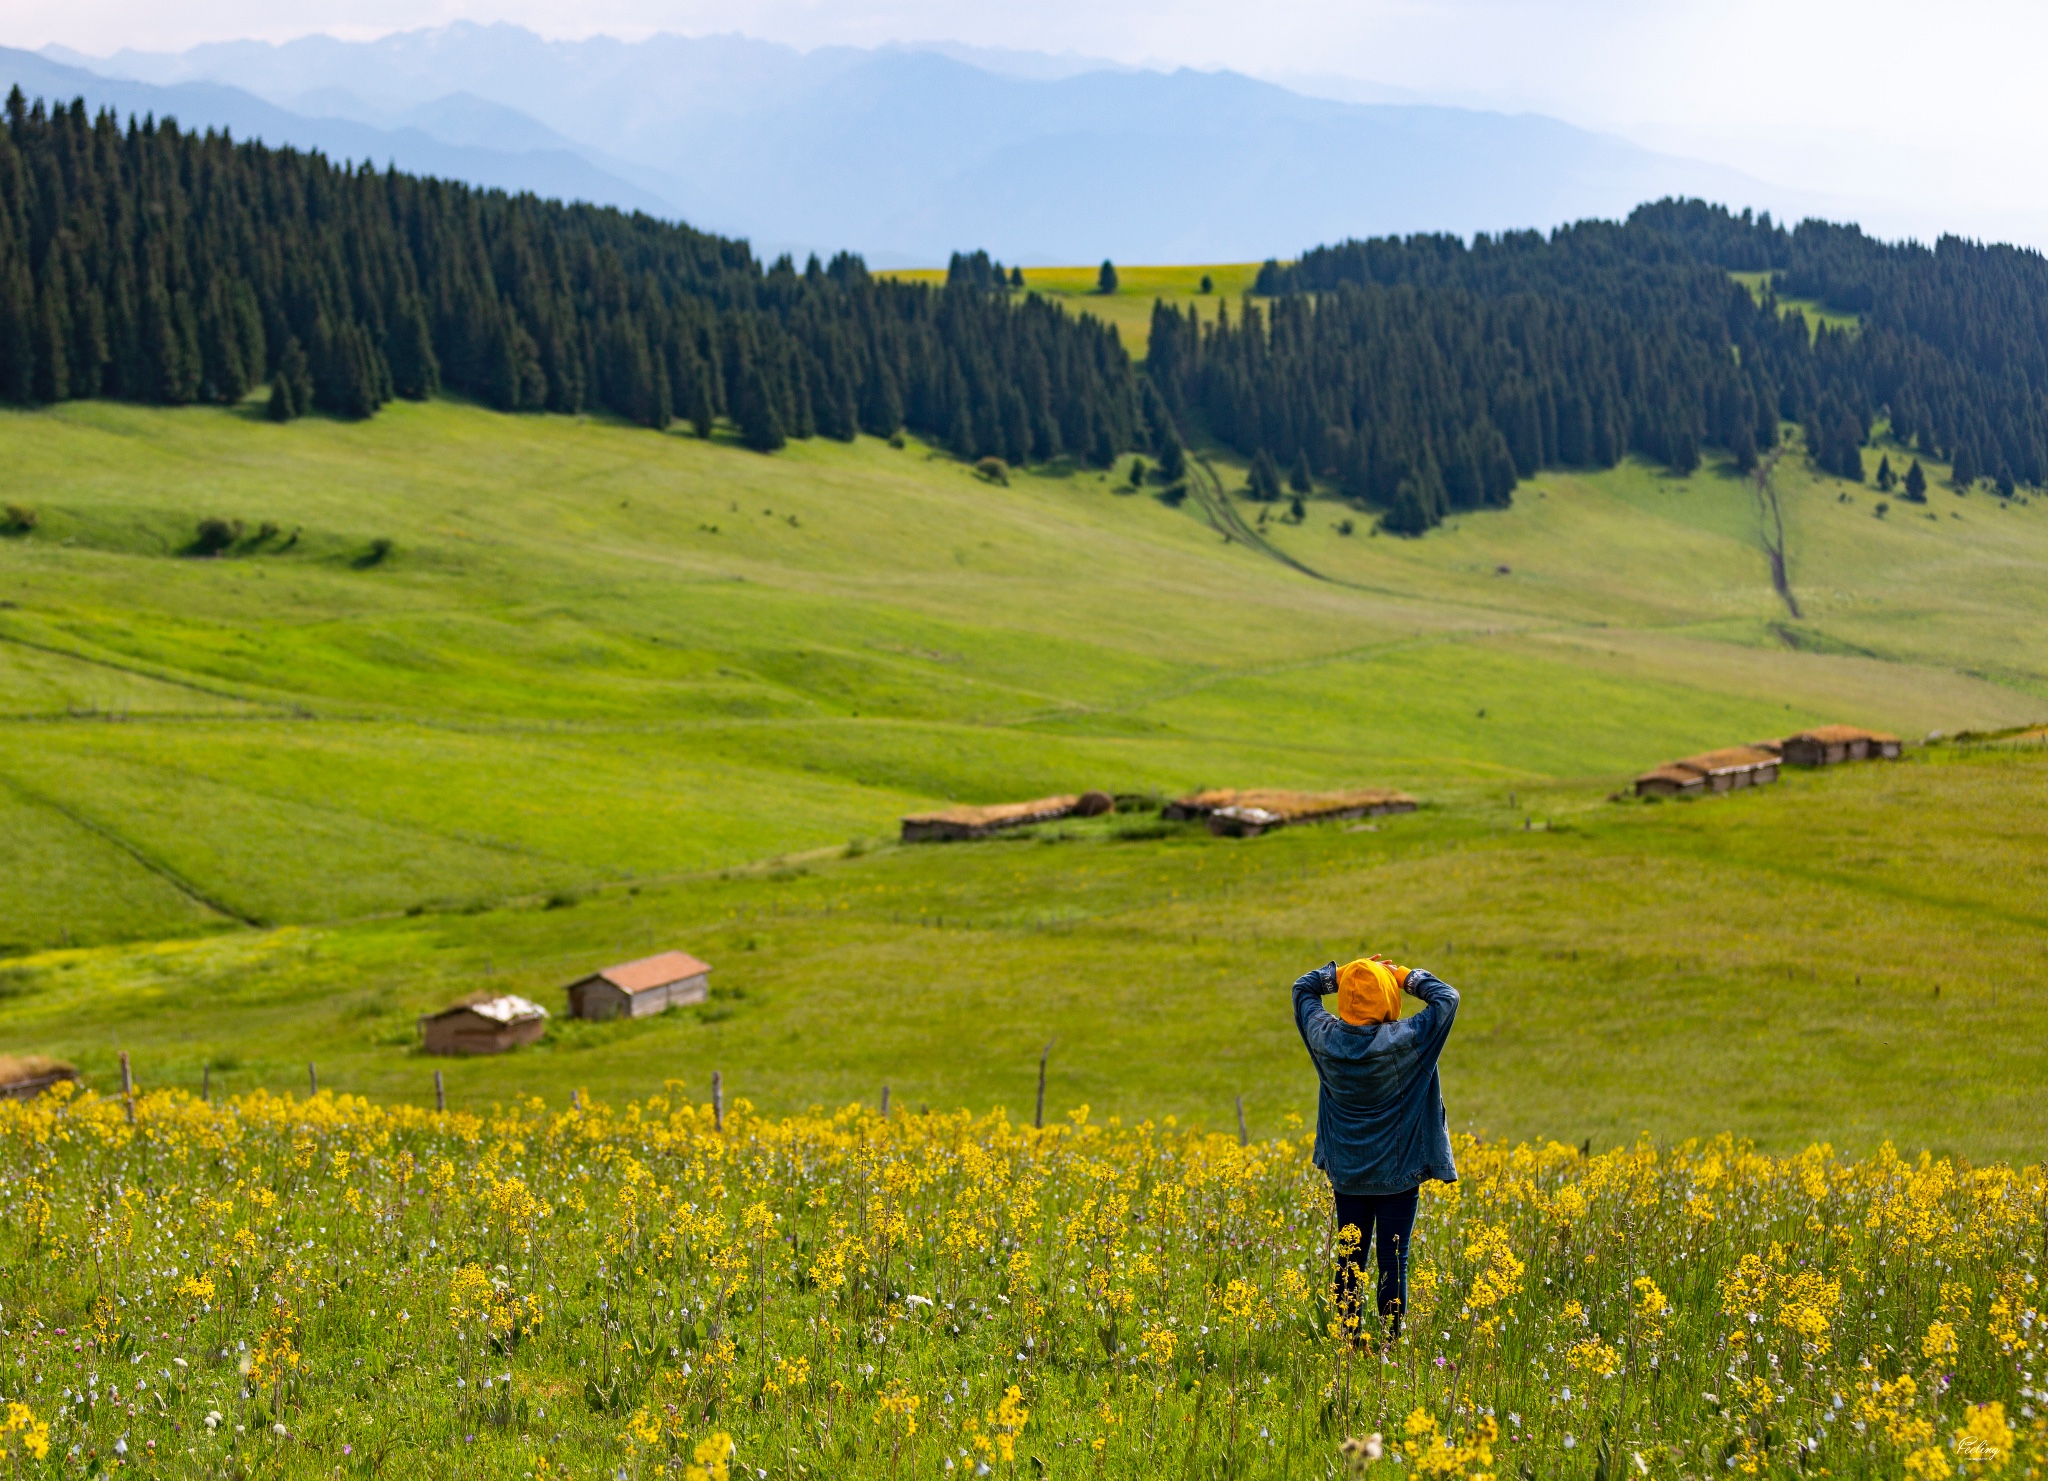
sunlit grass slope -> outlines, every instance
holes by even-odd
[[[1838,719],[1918,734],[2021,723],[2048,714],[2048,508],[1934,486],[1923,509],[1781,466],[1797,619],[1770,588],[1750,487],[1713,466],[1681,481],[1644,466],[1538,477],[1506,509],[1398,541],[1330,497],[1235,514],[1311,576],[1114,471],[1016,471],[1003,487],[917,445],[800,443],[777,457],[588,419],[510,418],[440,402],[395,406],[366,425],[90,404],[0,417],[8,500],[35,508],[35,532],[0,540],[0,1003],[0,1048],[74,1053],[99,1074],[124,1043],[157,1073],[289,1080],[310,1056],[361,1089],[419,1095],[430,1067],[410,1051],[413,1014],[494,982],[542,995],[588,967],[670,943],[699,949],[739,997],[641,1029],[558,1027],[552,1048],[450,1072],[461,1095],[725,1069],[774,1105],[897,1084],[933,1102],[1018,1097],[1048,1036],[1069,1096],[1213,1115],[1241,1090],[1262,1115],[1305,1094],[1280,992],[1302,965],[1389,939],[1475,985],[1460,1115],[1517,1134],[1714,1130],[1869,1139],[1936,1104],[1926,1137],[2007,1151],[2042,1128],[2019,1041],[2038,1042],[2039,763],[2007,758],[1790,780],[1774,794],[1656,810],[1605,802],[1637,770],[1671,756]],[[1135,794],[1258,783],[1405,785],[1430,806],[1373,834],[1320,830],[1234,845],[1120,816],[1068,844],[876,851],[908,808],[1097,787]],[[1986,1052],[1959,1003],[1996,980],[2019,1038]],[[241,521],[241,542],[219,559],[186,554],[202,517]],[[1950,1028],[1887,1041],[1896,1013]],[[1859,994],[1858,972],[1927,1001]],[[1521,833],[1532,814],[1576,830]]]
[[[1116,293],[1104,295],[1098,291],[1100,266],[1024,268],[1025,286],[1019,296],[1039,293],[1072,312],[1088,314],[1115,327],[1128,351],[1141,360],[1147,352],[1153,304],[1162,300],[1183,313],[1193,307],[1205,322],[1212,322],[1225,303],[1236,313],[1238,301],[1252,290],[1260,265],[1255,263],[1196,266],[1116,266],[1118,285]],[[944,269],[898,270],[885,275],[916,281],[944,282]],[[1209,292],[1201,289],[1204,277],[1210,280]]]
[[[2044,510],[1936,493],[1932,520],[1786,474],[1804,619],[1794,624],[1765,581],[1748,488],[1713,472],[1674,482],[1644,467],[1536,480],[1507,512],[1467,517],[1419,542],[1373,537],[1334,501],[1261,525],[1266,542],[1330,579],[1312,579],[1107,474],[1053,470],[995,486],[923,448],[806,443],[777,458],[592,421],[505,418],[445,404],[396,407],[373,423],[272,425],[232,413],[84,405],[0,422],[18,488],[34,491],[37,531],[2,543],[0,768],[21,837],[69,838],[65,869],[130,885],[72,889],[41,846],[0,858],[16,907],[2,937],[16,948],[157,934],[164,886],[211,920],[274,923],[448,906],[714,868],[887,831],[906,807],[941,799],[991,800],[1092,785],[1146,792],[1237,781],[1314,785],[1386,780],[1436,795],[1473,785],[1622,776],[1671,754],[1832,718],[1919,730],[2020,721],[2041,711]],[[222,559],[183,554],[203,516],[239,520],[244,542]]]
[[[1820,1138],[1863,1149],[1885,1138],[1980,1156],[2036,1157],[2048,1118],[2047,910],[2048,754],[1940,746],[1909,761],[1794,775],[1774,789],[1683,805],[1612,804],[1583,786],[1551,785],[1384,821],[1372,832],[1325,825],[1237,843],[1138,817],[1045,829],[1039,838],[946,847],[898,847],[493,909],[41,953],[15,960],[0,979],[0,1042],[72,1054],[104,1084],[125,1046],[149,1082],[236,1088],[303,1085],[310,1060],[326,1086],[426,1101],[438,1066],[456,1104],[477,1107],[522,1091],[648,1093],[673,1076],[705,1094],[710,1073],[775,1112],[891,1093],[897,1105],[1030,1107],[1038,1053],[1051,1041],[1051,1103],[1230,1125],[1239,1093],[1256,1132],[1313,1105],[1314,1082],[1288,1012],[1288,986],[1299,971],[1371,946],[1436,970],[1465,994],[1444,1083],[1455,1126],[1472,1131],[1614,1142],[1730,1129],[1786,1150]],[[523,993],[560,1012],[562,984],[605,962],[680,942],[715,964],[713,1002],[634,1024],[554,1023],[545,1044],[498,1060],[436,1061],[419,1054],[414,1017],[478,986]]]

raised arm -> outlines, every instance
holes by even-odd
[[[1460,1003],[1459,991],[1424,969],[1408,970],[1403,986],[1405,991],[1423,1001],[1426,1006],[1424,1011],[1403,1021],[1403,1026],[1414,1032],[1423,1042],[1432,1042],[1439,1047],[1450,1031]]]
[[[1293,1001],[1297,1024],[1305,1039],[1313,1045],[1312,1035],[1325,1019],[1335,1023],[1335,1018],[1322,1005],[1321,998],[1336,991],[1336,963],[1332,961],[1297,978],[1293,988]]]

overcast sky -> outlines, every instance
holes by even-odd
[[[1837,194],[1886,234],[1953,229],[2048,243],[2048,5],[2041,0],[1857,0],[1297,0],[815,0],[586,0],[574,7],[528,0],[190,0],[9,0],[0,18],[0,43],[34,49],[54,42],[99,55],[125,47],[175,51],[204,41],[327,33],[356,40],[460,19],[509,21],[552,36],[742,33],[801,46],[941,40],[1094,56],[1147,65],[1225,66],[1280,79],[1336,76],[1401,87],[1437,100],[1544,112],[1657,147],[1730,163],[1768,180]]]

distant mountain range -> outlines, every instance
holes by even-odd
[[[0,85],[205,127],[490,186],[637,209],[748,238],[763,252],[857,248],[876,266],[941,264],[953,249],[983,247],[1010,263],[1254,261],[1349,236],[1431,230],[1471,233],[1622,214],[1642,200],[1680,193],[1798,213],[1808,203],[1726,167],[1663,155],[1539,115],[1312,97],[1232,72],[1146,71],[1080,57],[948,47],[829,48],[808,52],[739,37],[551,42],[514,26],[459,24],[356,44],[326,38],[205,45],[177,55],[124,52],[100,60],[53,48],[41,54],[0,49]]]

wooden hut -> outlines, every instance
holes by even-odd
[[[1779,744],[1784,759],[1789,765],[1818,766],[1869,759],[1895,759],[1900,755],[1901,741],[1895,736],[1845,725],[1826,725],[1784,738]]]
[[[571,1016],[586,1019],[650,1016],[673,1006],[703,1003],[707,1000],[709,966],[686,952],[672,951],[608,967],[569,984],[566,990]]]
[[[1636,778],[1635,789],[1638,796],[1674,796],[1724,792],[1777,781],[1781,758],[1772,750],[1759,746],[1736,746],[1705,753],[1661,766]]]
[[[1703,773],[1707,792],[1722,792],[1775,782],[1778,778],[1781,761],[1777,754],[1767,749],[1751,746],[1736,746],[1701,754],[1678,763]]]
[[[1384,789],[1356,789],[1319,793],[1272,789],[1213,789],[1178,799],[1161,811],[1168,820],[1204,819],[1211,832],[1223,836],[1250,837],[1289,824],[1338,820],[1413,811],[1419,804],[1405,793]]]
[[[470,1055],[502,1053],[519,1046],[536,1042],[544,1031],[548,1015],[545,1009],[522,997],[479,991],[450,1007],[419,1019],[425,1052],[440,1055]]]
[[[1692,770],[1680,763],[1667,763],[1637,777],[1634,784],[1636,796],[1668,797],[1699,794],[1705,790],[1705,778],[1703,773]]]
[[[1075,815],[1092,816],[1111,811],[1115,803],[1108,793],[1091,792],[1083,794],[1053,796],[1025,802],[984,806],[959,806],[931,812],[908,815],[901,819],[903,842],[958,841],[985,837],[999,831]]]
[[[0,1099],[31,1099],[58,1084],[67,1082],[76,1083],[79,1079],[77,1070],[70,1064],[40,1055],[0,1055]]]

